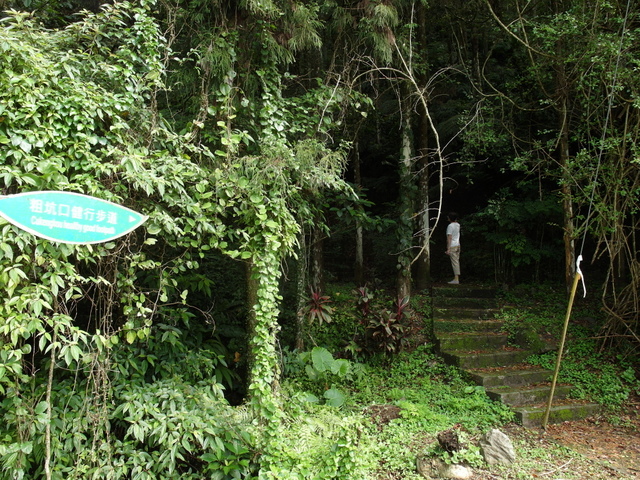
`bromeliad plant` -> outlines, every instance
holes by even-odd
[[[384,305],[375,303],[373,294],[367,287],[363,286],[352,291],[356,297],[356,303],[360,324],[364,326],[366,331],[361,340],[367,350],[374,352],[382,352],[387,355],[399,352],[406,342],[406,333],[403,323],[405,319],[410,297],[396,298],[393,310],[386,309]]]
[[[323,323],[331,323],[332,319],[333,310],[329,303],[331,303],[330,297],[321,293],[320,291],[311,291],[310,296],[303,308],[303,316],[307,318],[310,323],[317,323],[320,325]]]
[[[386,310],[372,316],[368,323],[367,327],[372,333],[373,342],[376,349],[388,355],[399,352],[406,343],[406,334],[404,325],[402,323],[406,315],[406,310],[409,304],[409,296],[396,299],[394,312]]]

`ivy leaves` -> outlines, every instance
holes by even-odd
[[[100,13],[90,14],[60,30],[43,30],[30,15],[16,13],[1,20],[0,43],[0,185],[7,194],[36,189],[76,191],[123,204],[149,216],[146,228],[116,242],[95,246],[66,246],[35,239],[0,220],[0,277],[9,298],[0,308],[0,334],[7,340],[0,348],[0,390],[13,390],[9,396],[35,402],[46,398],[44,410],[49,439],[39,431],[23,433],[16,400],[0,405],[0,413],[16,420],[0,428],[8,449],[0,451],[0,463],[15,472],[26,472],[36,460],[32,452],[54,449],[52,470],[64,472],[76,451],[90,450],[88,443],[100,444],[107,422],[115,419],[126,427],[125,439],[105,447],[122,453],[123,470],[142,472],[144,465],[125,463],[148,453],[143,444],[150,444],[160,467],[174,468],[176,463],[194,456],[215,466],[238,456],[240,469],[249,465],[246,447],[234,438],[207,436],[207,445],[187,431],[179,433],[180,441],[147,425],[163,415],[155,410],[142,419],[120,409],[105,415],[109,399],[127,389],[116,373],[129,373],[145,384],[148,366],[157,360],[142,345],[154,342],[160,317],[170,323],[192,318],[187,309],[189,291],[181,279],[200,267],[200,263],[213,249],[250,264],[256,284],[255,329],[251,336],[254,417],[268,420],[258,444],[265,446],[280,433],[282,413],[275,390],[279,374],[275,349],[279,315],[281,260],[293,251],[300,227],[295,214],[306,205],[305,191],[316,192],[325,187],[347,189],[340,179],[345,154],[331,152],[318,142],[299,141],[287,133],[287,124],[304,114],[282,100],[279,73],[269,64],[265,69],[264,98],[254,103],[264,124],[250,134],[244,124],[232,125],[235,112],[227,98],[236,92],[232,85],[220,91],[221,101],[207,114],[216,116],[217,130],[201,136],[214,145],[211,150],[196,143],[192,134],[176,134],[156,109],[156,93],[163,88],[163,55],[170,53],[150,12],[151,2],[134,3],[124,2],[106,5]],[[70,394],[74,402],[84,402],[70,379],[88,392],[95,390],[96,423],[82,422],[58,408]],[[153,395],[154,389],[178,393],[189,390],[177,381],[169,386],[145,385],[132,394],[136,401]],[[29,397],[24,370],[28,353],[32,355],[36,395]],[[76,466],[78,474],[94,471],[93,451]],[[255,155],[241,157],[243,145],[255,147]],[[64,445],[55,444],[52,438],[74,438]],[[31,443],[28,452],[20,446],[25,438]],[[193,418],[194,431],[200,428],[201,418]],[[162,348],[179,350],[168,342]],[[182,402],[192,408],[191,397]],[[178,415],[188,415],[178,407]]]

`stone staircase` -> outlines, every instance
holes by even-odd
[[[515,413],[517,421],[527,428],[538,427],[542,424],[550,392],[550,383],[554,372],[527,364],[525,360],[529,355],[541,352],[510,346],[506,334],[501,333],[502,322],[495,318],[496,311],[495,288],[478,286],[453,285],[449,286],[434,286],[432,290],[434,335],[439,353],[448,364],[456,366],[467,372],[476,383],[484,387],[489,397],[509,405]],[[597,413],[600,405],[568,398],[572,387],[558,384],[555,389],[552,407],[549,414],[548,423],[559,423],[563,421],[580,419]],[[546,344],[543,349],[554,348]]]

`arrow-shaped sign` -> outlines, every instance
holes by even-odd
[[[60,243],[79,244],[90,244],[106,242],[127,234],[145,222],[148,217],[120,205],[94,197],[70,192],[48,191],[38,191],[0,197],[0,216],[18,227],[39,237]]]

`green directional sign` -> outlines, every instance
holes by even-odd
[[[0,215],[11,223],[32,234],[56,242],[74,244],[90,244],[106,242],[127,234],[146,221],[147,217],[127,208],[102,199],[70,192],[52,191],[38,191],[0,197]]]

